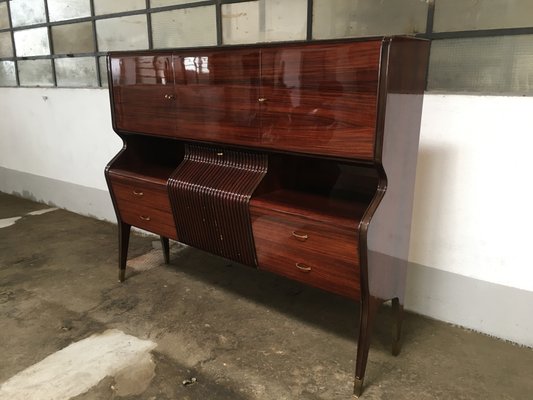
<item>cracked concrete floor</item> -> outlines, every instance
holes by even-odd
[[[186,247],[174,245],[170,265],[165,265],[153,237],[131,236],[127,280],[121,284],[117,282],[117,234],[115,225],[84,217],[62,210],[31,214],[48,206],[0,193],[0,220],[21,216],[18,220],[0,229],[0,384],[72,343],[112,329],[157,344],[151,352],[151,372],[136,363],[115,376],[105,377],[75,399],[243,399],[350,399],[352,391],[358,310],[356,303]],[[390,355],[390,327],[389,308],[383,307],[378,317],[368,363],[363,399],[528,399],[533,397],[533,350],[521,347],[412,314],[405,315],[403,351],[397,358]]]

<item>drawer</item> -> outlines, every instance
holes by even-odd
[[[131,202],[135,204],[153,208],[161,211],[171,213],[171,207],[169,197],[165,186],[160,187],[131,179],[118,179],[113,176],[111,183],[115,197],[119,202]]]
[[[158,188],[156,185],[148,184],[144,182],[127,179],[112,177],[111,184],[120,216],[123,222],[157,234],[177,240],[177,235],[168,195],[165,187]]]
[[[355,230],[342,229],[294,215],[280,213],[252,208],[252,225],[259,268],[273,272],[331,292],[356,299],[360,298],[360,283],[359,260],[357,241],[358,234]]]

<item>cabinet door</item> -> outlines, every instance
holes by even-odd
[[[166,136],[173,136],[175,129],[175,98],[172,59],[171,55],[154,55],[139,55],[117,56],[111,55],[111,80],[113,97],[115,124],[115,129],[123,131],[138,132]]]
[[[296,45],[279,48],[266,48],[261,53],[261,146],[306,153],[367,159],[373,159],[376,118],[377,94],[381,41],[375,41],[329,44]]]
[[[176,137],[211,142],[220,142],[244,145],[257,145],[259,141],[258,95],[259,91],[259,62],[260,58],[258,49],[242,50],[207,49],[188,51],[174,55],[174,65],[176,89],[177,124]]]

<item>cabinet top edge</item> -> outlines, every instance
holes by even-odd
[[[256,49],[258,50],[271,48],[321,45],[351,43],[379,42],[383,44],[390,42],[410,41],[415,42],[429,42],[430,39],[404,35],[398,36],[382,36],[358,38],[343,38],[329,39],[274,42],[242,44],[184,47],[156,49],[134,50],[111,51],[106,53],[109,56],[131,55],[167,54],[171,54],[179,52],[198,50],[223,50]]]

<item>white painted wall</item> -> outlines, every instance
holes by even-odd
[[[103,190],[107,190],[103,172],[106,164],[122,148],[122,140],[112,131],[108,90],[101,89],[0,88],[0,166],[11,169]]]
[[[529,189],[529,174],[533,169],[533,97],[425,95],[417,177],[410,257],[411,261],[442,271],[533,292],[533,263],[529,257],[533,223],[533,191]],[[107,90],[96,89],[0,88],[0,167],[11,169],[101,190],[107,190],[103,174],[104,165],[121,149],[122,142],[112,131]],[[466,319],[466,313],[476,313],[475,307],[483,307],[482,301],[470,311],[464,308],[464,302],[455,304],[453,288],[449,288],[437,297],[431,294],[408,293],[408,306],[422,313],[525,344],[533,345],[533,338],[525,325],[517,335],[515,322],[524,319],[524,315],[506,315],[506,326],[499,329],[497,315],[489,328],[482,317]],[[100,214],[91,209],[91,214],[103,218],[112,211],[103,209]],[[436,289],[441,287],[438,282],[432,282]]]
[[[531,258],[533,219],[533,191],[530,186],[533,163],[533,97],[524,97],[425,95],[422,122],[411,243],[410,260],[420,264],[498,284],[533,291],[533,262]]]

